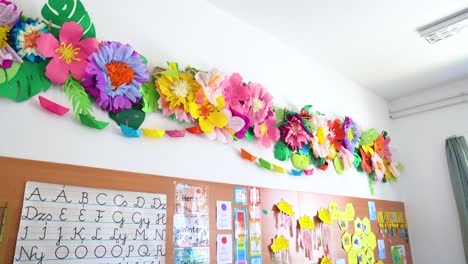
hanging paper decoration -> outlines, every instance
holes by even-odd
[[[47,98],[40,96],[39,97],[38,96],[39,100],[41,106],[51,112],[61,116],[65,115],[69,110],[69,109],[58,104],[47,99]]]
[[[323,257],[320,263],[321,264],[333,264],[333,263],[330,258],[326,257]]]
[[[290,263],[289,256],[289,241],[283,236],[276,236],[276,237],[273,241],[271,246],[270,247],[273,253],[274,261],[275,264],[288,264]]]
[[[6,30],[0,32],[0,95],[20,102],[47,90],[53,83],[62,85],[75,113],[75,117],[85,126],[101,129],[108,123],[96,120],[92,113],[92,104],[96,103],[122,129],[124,136],[139,137],[143,131],[145,137],[160,138],[166,133],[169,137],[184,137],[186,132],[230,144],[237,140],[245,140],[266,148],[274,148],[274,158],[283,162],[291,162],[290,169],[281,164],[275,164],[266,158],[259,158],[242,149],[241,157],[261,167],[279,173],[288,173],[293,176],[312,175],[315,169],[326,170],[332,165],[339,176],[354,167],[368,175],[371,194],[375,182],[396,182],[403,167],[392,159],[389,145],[391,140],[386,131],[380,132],[373,128],[364,130],[349,116],[330,118],[313,109],[312,105],[307,105],[298,111],[274,106],[273,96],[261,83],[245,81],[239,73],[226,74],[217,69],[203,70],[192,67],[181,67],[177,62],[167,62],[167,68],[156,67],[150,77],[148,66],[148,60],[131,46],[117,41],[97,41],[94,23],[80,0],[48,0],[41,10],[44,19],[35,19],[25,16],[17,6],[7,1],[0,2],[0,11],[5,17],[0,26]],[[175,130],[140,128],[148,113],[161,112],[163,116],[184,123],[185,129]]]
[[[332,221],[329,211],[325,209],[320,209],[322,210],[319,210],[318,214],[318,218],[323,222],[329,225],[330,225]]]
[[[291,206],[288,202],[282,200],[277,204],[276,205],[279,210],[278,216],[278,220],[279,226],[288,229],[292,227],[293,218],[295,214]]]
[[[305,215],[300,217],[298,221],[300,230],[299,235],[299,239],[304,249],[306,257],[312,258],[313,251],[312,246],[312,230],[316,228],[313,221],[309,216]]]

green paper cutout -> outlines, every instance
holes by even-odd
[[[13,62],[10,68],[6,69],[0,69],[0,84],[1,84],[12,79],[18,72],[22,65],[20,64],[22,63],[14,62]]]
[[[83,30],[83,38],[96,38],[96,31],[93,23],[88,13],[83,5],[80,0],[48,0],[47,4],[44,5],[41,11],[42,15],[46,21],[51,21],[50,30],[49,30],[52,34],[58,38],[60,29],[65,22],[73,21],[77,23],[82,26]]]
[[[274,155],[275,159],[282,161],[285,161],[290,159],[292,154],[291,151],[283,141],[278,141],[274,148]]]
[[[246,138],[248,142],[252,142],[255,136],[252,128],[248,128],[250,129],[246,130],[245,134],[245,138]]]
[[[292,160],[293,167],[299,170],[305,170],[310,166],[311,162],[311,160],[309,156],[295,153],[297,154],[293,154],[292,157],[291,162]]]
[[[276,124],[279,124],[283,122],[285,117],[285,109],[281,108],[274,108],[275,113],[276,117]]]
[[[263,214],[267,215],[268,213],[269,212],[265,209],[262,210]]]
[[[158,109],[158,100],[160,97],[159,93],[157,92],[156,87],[154,81],[152,81],[142,84],[140,91],[142,95],[143,106],[142,111],[146,113],[152,112],[157,109]]]
[[[373,144],[375,140],[376,140],[380,133],[374,129],[372,128],[362,134],[360,141],[360,146],[369,145],[369,144]]]
[[[302,109],[306,111],[308,113],[310,113],[310,109],[314,106],[311,105],[307,105],[302,108]]]
[[[265,160],[261,158],[259,158],[259,162],[262,167],[266,169],[271,170],[272,168],[272,164]]]
[[[362,160],[358,152],[356,152],[358,151],[354,152],[354,156],[353,165],[354,167],[359,168],[362,161]]]
[[[342,175],[344,170],[344,165],[342,161],[339,157],[335,157],[333,161],[335,170],[339,175]]]
[[[109,123],[107,122],[98,121],[92,116],[81,114],[79,114],[79,117],[82,124],[89,127],[99,129],[97,130],[102,130],[107,127]]]
[[[24,61],[21,66],[17,74],[13,77],[0,85],[0,96],[1,96],[20,102],[24,101],[36,95],[42,91],[47,91],[51,85],[50,81],[46,78],[45,73],[46,62],[35,63]]]
[[[73,109],[75,113],[75,118],[78,119],[80,114],[91,116],[92,111],[92,102],[89,96],[85,91],[83,86],[70,75],[67,80],[64,84],[64,89],[65,93],[72,104]]]
[[[140,126],[143,122],[145,119],[145,113],[134,106],[134,108],[132,109],[124,110],[118,113],[110,112],[109,113],[109,117],[116,122],[119,126],[122,124],[135,130],[138,130]]]

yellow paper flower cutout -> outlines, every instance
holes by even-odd
[[[323,222],[330,225],[332,222],[330,215],[328,210],[324,209],[321,209],[318,214],[319,219]]]
[[[289,216],[294,216],[294,212],[291,206],[288,202],[284,201],[280,201],[277,205],[278,209],[283,213]]]
[[[333,262],[327,257],[323,257],[320,263],[321,264],[333,264]]]
[[[299,221],[299,225],[301,229],[315,229],[315,225],[314,222],[309,216],[305,215],[301,217],[300,217]]]
[[[276,236],[276,237],[270,247],[274,253],[289,249],[289,241],[283,236]]]
[[[190,114],[194,119],[198,119],[199,125],[201,130],[206,133],[210,133],[214,131],[214,127],[222,128],[226,126],[227,122],[227,116],[219,110],[221,110],[224,108],[224,103],[218,104],[218,107],[216,107],[210,103],[207,99],[204,99],[204,104],[198,104],[192,101],[189,105],[189,110]]]

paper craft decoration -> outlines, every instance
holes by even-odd
[[[351,238],[351,235],[347,232],[345,232],[342,236],[342,246],[345,251],[349,252],[353,246]]]
[[[247,192],[247,188],[243,187],[234,187],[234,204],[241,205],[247,205],[247,201],[248,197]]]
[[[231,202],[229,201],[217,201],[216,204],[216,217],[217,229],[220,230],[232,230],[232,211]]]
[[[362,232],[360,236],[361,240],[361,248],[365,250],[366,249],[369,247],[369,243],[367,234],[363,233]]]
[[[370,232],[368,236],[368,244],[369,248],[373,250],[377,247],[377,243],[375,234],[372,232]]]
[[[359,234],[363,232],[363,227],[362,220],[358,217],[357,217],[354,222],[354,233]]]
[[[125,262],[130,258],[135,261],[144,262],[156,261],[165,264],[166,214],[166,195],[161,194],[121,191],[89,188],[33,182],[27,182],[26,184],[20,223],[13,263],[17,264],[26,262],[43,263],[53,262],[66,264],[79,262],[85,264],[96,263],[96,259],[105,258],[107,263],[120,263]]]
[[[174,217],[174,247],[204,247],[209,245],[209,217],[206,215],[183,215],[176,214]]]
[[[333,264],[333,262],[329,259],[331,258],[325,257],[323,257],[320,263],[321,264]]]
[[[63,84],[65,93],[71,102],[77,120],[82,115],[90,118],[85,121],[79,120],[85,125],[98,128],[103,124],[93,122],[92,107],[94,102],[118,124],[132,129],[123,134],[129,137],[136,137],[147,113],[161,111],[163,116],[173,120],[187,122],[187,132],[194,134],[203,134],[209,139],[229,143],[239,140],[253,141],[266,148],[274,147],[274,157],[281,161],[290,161],[292,168],[287,169],[263,158],[258,163],[262,168],[281,173],[290,172],[291,176],[312,175],[314,169],[327,170],[331,162],[339,175],[353,166],[368,175],[370,188],[372,194],[374,182],[396,182],[402,169],[401,165],[393,161],[389,146],[390,138],[386,131],[379,132],[373,128],[363,129],[350,117],[328,119],[324,114],[312,109],[312,105],[305,105],[298,111],[275,107],[272,94],[259,83],[243,79],[239,73],[226,74],[216,69],[203,70],[188,66],[184,68],[175,62],[167,62],[167,68],[155,67],[152,77],[148,68],[148,59],[134,50],[132,46],[115,41],[97,40],[95,27],[81,0],[48,0],[41,10],[44,19],[34,19],[22,13],[20,8],[7,1],[1,4],[0,9],[6,18],[2,25],[10,34],[8,41],[0,40],[5,48],[0,71],[0,95],[21,102],[49,88],[52,83]],[[184,137],[185,130],[165,131],[171,137]],[[246,152],[241,152],[242,157],[252,162],[258,159]],[[161,133],[144,132],[147,137],[162,137]]]
[[[407,264],[406,259],[405,246],[403,245],[400,245],[396,246],[392,246],[391,248],[391,252],[392,256],[393,264]]]
[[[328,210],[324,209],[320,209],[322,210],[319,210],[318,214],[318,218],[323,222],[329,225],[333,222],[332,221]]]
[[[361,238],[360,234],[362,233],[354,233],[352,236],[352,241],[353,247],[354,249],[358,249],[362,248]]]
[[[248,240],[249,236],[247,210],[239,208],[234,208],[234,221],[235,227],[234,225],[235,242],[234,246],[235,256],[235,263],[248,263]]]
[[[65,115],[69,110],[69,109],[60,105],[45,98],[41,96],[37,97],[39,98],[40,105],[45,109],[51,112],[61,116]]]
[[[355,217],[355,211],[354,207],[352,203],[347,203],[345,207],[345,216],[348,221],[353,221]]]
[[[141,129],[134,129],[123,124],[120,125],[122,133],[125,137],[130,138],[137,138],[141,137]]]
[[[292,226],[293,218],[295,214],[290,204],[283,200],[276,204],[276,206],[279,210],[278,217],[278,222],[279,226],[288,229]]]
[[[232,240],[232,235],[230,234],[218,234],[217,237],[217,262],[215,263],[224,264],[232,264],[233,262],[233,254],[232,245],[233,247]]]
[[[300,217],[298,221],[300,230],[299,235],[299,240],[301,244],[304,249],[305,255],[310,258],[312,257],[312,230],[315,229],[315,225],[313,220],[309,217],[309,216],[305,215]]]
[[[367,263],[366,257],[365,253],[366,254],[364,250],[360,249],[357,250],[357,255],[358,263],[361,264]]]
[[[371,201],[368,202],[369,216],[370,220],[373,221],[377,220],[376,211],[376,207],[375,202]]]
[[[358,264],[358,251],[355,249],[351,249],[348,253],[348,263],[351,264]]]
[[[369,248],[366,252],[366,256],[365,256],[367,263],[368,264],[375,264],[375,258],[374,251],[370,249]]]
[[[342,231],[346,231],[348,228],[348,221],[344,215],[345,214],[340,214],[340,217],[338,219],[338,224],[340,228]]]
[[[286,264],[290,263],[289,258],[289,241],[283,236],[276,236],[276,237],[273,241],[270,247],[273,253],[274,261],[274,263],[282,264]]]
[[[179,248],[175,249],[174,254],[174,263],[176,264],[195,263],[204,264],[208,264],[210,263],[209,258],[210,257],[209,252],[209,248],[205,247],[201,247],[203,248]]]
[[[107,127],[109,124],[108,122],[104,122],[96,120],[93,116],[89,116],[84,114],[79,114],[80,122],[86,126],[100,130],[101,130]]]
[[[249,233],[250,263],[257,263],[262,264],[262,229],[260,209],[260,189],[255,187],[249,187]]]
[[[371,229],[371,225],[370,220],[366,217],[364,217],[362,221],[362,231],[367,234],[368,234],[372,231]]]
[[[381,240],[377,240],[378,248],[378,253],[379,259],[386,259],[386,256],[385,243],[383,239]]]
[[[162,138],[166,132],[165,130],[151,129],[145,128],[143,128],[141,129],[143,133],[146,137],[153,138]]]
[[[331,201],[329,205],[328,209],[330,216],[331,220],[333,221],[338,219],[340,211],[339,210],[338,205],[336,201]]]

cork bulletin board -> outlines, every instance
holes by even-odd
[[[237,185],[190,180],[176,178],[110,170],[10,158],[0,157],[1,178],[0,191],[0,201],[8,205],[8,212],[5,223],[8,227],[8,232],[3,233],[0,250],[0,264],[13,263],[17,236],[20,222],[25,186],[27,181],[83,187],[146,193],[154,193],[166,195],[166,212],[165,263],[174,263],[174,258],[172,253],[174,248],[173,219],[175,208],[175,184],[180,183],[198,185],[204,185],[208,187],[210,263],[216,263],[216,238],[218,234],[234,234],[234,230],[217,230],[216,223],[216,201],[234,201],[233,187],[249,187]],[[304,256],[303,250],[298,246],[296,224],[297,216],[305,214],[316,215],[319,208],[327,208],[331,200],[338,202],[339,209],[343,210],[346,203],[353,203],[356,215],[362,218],[369,215],[367,203],[368,199],[346,197],[309,193],[259,188],[260,192],[262,215],[261,213],[262,247],[263,263],[274,263],[269,247],[273,238],[278,234],[284,234],[290,241],[290,251],[291,263],[310,263]],[[282,199],[287,200],[297,214],[291,230],[287,232],[277,228],[275,205]],[[335,220],[330,227],[330,247],[334,258],[346,258],[346,253],[341,246],[341,231]],[[386,235],[386,258],[383,263],[392,264],[390,245],[405,245],[407,263],[411,264],[411,250],[407,241],[398,236],[393,237]],[[377,210],[404,212],[404,205],[400,202],[375,200]],[[382,239],[377,221],[371,221],[372,229],[378,239]],[[249,209],[249,205],[238,205],[233,202],[232,209]],[[352,233],[353,228],[350,222],[348,232]]]

